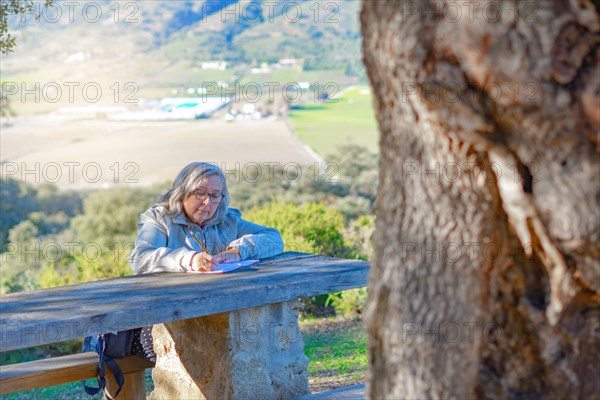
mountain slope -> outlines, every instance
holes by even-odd
[[[56,3],[52,10],[37,9],[43,16],[37,23],[31,14],[23,20],[12,18],[11,26],[18,36],[16,52],[1,58],[2,80],[19,78],[25,82],[44,80],[77,81],[89,80],[109,82],[132,80],[160,85],[162,81],[172,83],[174,76],[165,77],[164,71],[170,67],[197,68],[199,62],[209,60],[224,60],[234,64],[257,65],[263,62],[273,62],[281,58],[303,58],[305,69],[340,69],[353,76],[363,76],[363,71],[360,58],[360,36],[358,24],[359,1],[286,1],[253,0],[238,2],[231,0],[208,1],[159,1],[125,2],[97,1],[101,17],[95,22],[93,9],[81,5],[70,10],[63,3]]]

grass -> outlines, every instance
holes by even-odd
[[[367,365],[366,344],[366,335],[360,321],[326,318],[313,318],[300,321],[300,328],[302,332],[305,345],[305,352],[310,360],[308,371],[310,388],[312,393],[316,393],[365,382]],[[80,382],[74,382],[67,384],[59,385],[1,396],[0,400],[31,400],[48,399],[83,400],[88,399],[93,400],[102,399],[102,395],[90,396],[84,392]],[[146,391],[149,393],[154,389],[150,370],[146,370]],[[94,380],[88,380],[88,385],[95,385]]]
[[[305,352],[310,360],[308,372],[311,392],[315,393],[366,382],[367,356],[366,350],[367,340],[365,331],[360,321],[352,321],[336,319],[316,319],[302,322],[300,324],[305,346]]]
[[[364,86],[357,86],[344,93],[338,98],[319,104],[309,104],[303,107],[292,110],[289,114],[291,124],[302,142],[309,145],[322,156],[328,156],[336,151],[343,144],[352,143],[364,146],[372,152],[378,152],[378,130],[372,106],[372,94]]]

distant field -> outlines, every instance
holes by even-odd
[[[378,152],[378,130],[372,106],[372,95],[367,88],[362,86],[353,88],[343,93],[338,99],[323,104],[309,104],[300,109],[293,109],[289,115],[291,124],[301,141],[310,146],[320,155],[325,157],[334,152],[341,144],[352,143],[367,147],[370,151]]]
[[[216,70],[202,70],[200,66],[179,62],[164,68],[156,79],[148,78],[152,73],[141,68],[137,75],[142,77],[138,79],[126,78],[114,81],[84,80],[68,83],[61,79],[56,79],[54,74],[50,72],[43,76],[23,74],[4,76],[0,84],[10,90],[8,98],[11,112],[18,116],[37,115],[58,111],[62,107],[105,105],[113,106],[134,107],[143,99],[159,99],[171,96],[188,96],[188,88],[198,89],[205,86],[210,91],[209,95],[219,95],[215,88],[219,81],[230,82],[227,92],[230,96],[236,89],[240,92],[238,96],[245,97],[247,91],[258,85],[262,95],[259,102],[267,101],[269,90],[280,91],[285,85],[300,82],[309,82],[312,86],[310,91],[315,90],[315,84],[322,90],[334,93],[341,87],[347,86],[353,79],[344,75],[344,70],[322,70],[300,71],[295,68],[284,68],[265,74],[246,74],[237,85],[233,85],[231,81],[236,73],[232,68],[224,71]]]

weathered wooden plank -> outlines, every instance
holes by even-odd
[[[0,366],[0,394],[4,394],[28,390],[87,379],[96,378],[98,369],[98,354],[94,352],[82,353],[4,366]],[[152,368],[153,364],[146,360],[136,356],[117,360],[122,370],[126,374],[143,371],[147,368]],[[112,375],[109,369],[106,370],[107,375]],[[94,381],[89,383],[95,385]]]
[[[118,278],[31,292],[18,293],[4,296],[0,300],[0,351],[4,351],[83,337],[88,335],[225,312],[359,287],[366,286],[368,277],[369,263],[362,261],[337,259],[299,253],[285,253],[272,259],[265,260],[254,266],[225,275],[172,273],[151,274]]]

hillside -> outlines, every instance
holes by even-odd
[[[364,73],[360,59],[360,36],[358,24],[359,1],[282,1],[253,0],[236,3],[231,0],[208,1],[150,1],[128,2],[101,1],[68,7],[59,1],[49,10],[36,3],[36,9],[41,17],[38,22],[31,13],[22,18],[13,17],[10,25],[17,38],[16,52],[1,57],[2,81],[26,82],[82,82],[91,80],[102,83],[134,81],[145,88],[182,85],[209,79],[226,80],[243,76],[249,67],[257,66],[264,62],[271,63],[283,58],[300,58],[304,60],[304,70],[340,70],[357,78],[364,78]],[[200,69],[201,61],[222,60],[228,62],[228,72],[222,75]]]

